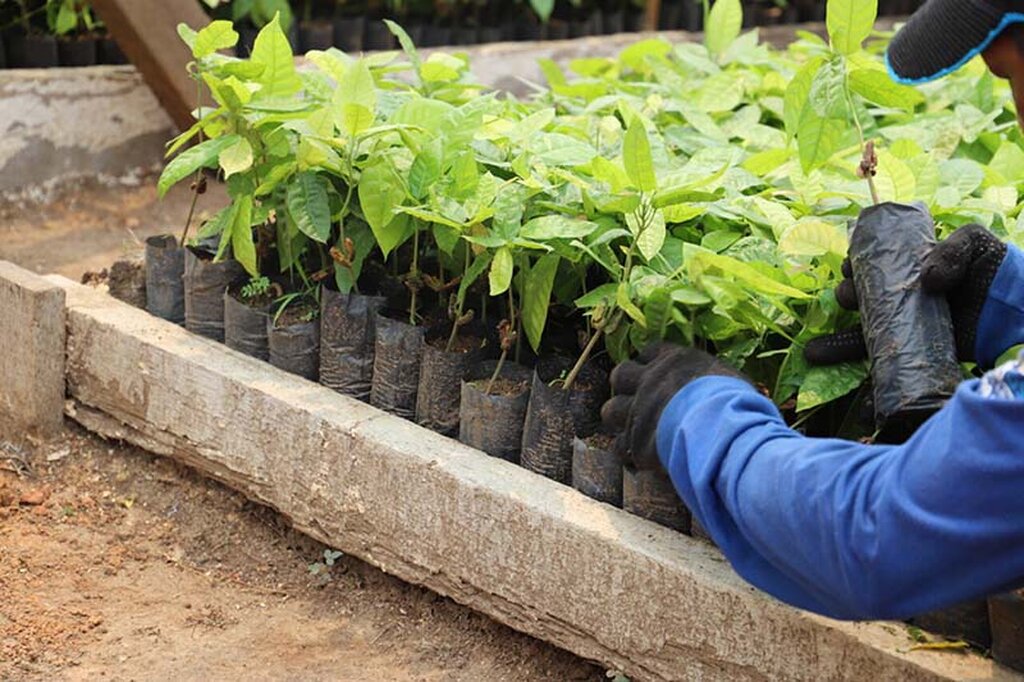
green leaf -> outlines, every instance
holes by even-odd
[[[654,209],[649,206],[643,206],[626,216],[627,225],[634,237],[637,249],[646,260],[651,261],[660,253],[667,236],[666,222],[664,212],[659,209]]]
[[[742,233],[731,230],[723,229],[706,233],[701,240],[701,246],[717,253],[724,251],[742,237]]]
[[[552,290],[560,259],[556,254],[546,254],[540,258],[526,276],[523,293],[522,312],[522,322],[525,333],[530,344],[534,351],[538,351],[546,322]]]
[[[569,167],[583,165],[589,162],[597,155],[597,151],[587,143],[565,134],[557,133],[541,133],[531,143],[530,150],[541,162],[554,166],[562,166]]]
[[[678,303],[690,306],[701,306],[711,303],[712,299],[702,292],[695,288],[684,284],[677,284],[672,289],[670,293],[672,300]]]
[[[385,24],[389,30],[397,39],[403,50],[410,59],[416,69],[420,68],[420,58],[418,53],[412,40],[408,34],[400,25],[393,21],[388,19],[384,19]]]
[[[235,32],[230,21],[224,20],[215,20],[197,33],[192,47],[193,55],[197,60],[211,55],[220,50],[234,47],[239,39],[239,34]]]
[[[55,31],[57,35],[64,35],[74,30],[78,22],[76,13],[73,7],[63,3],[59,8],[55,24]]]
[[[760,294],[782,296],[800,300],[807,300],[812,298],[809,294],[775,280],[760,272],[749,264],[727,256],[717,254],[692,244],[684,244],[684,259],[692,276],[697,278],[708,268],[715,268],[724,275],[742,281]]]
[[[809,173],[814,170],[821,167],[837,152],[842,148],[843,138],[848,129],[848,124],[845,120],[820,118],[813,110],[807,110],[800,123],[797,134],[801,165],[805,173]]]
[[[924,96],[914,88],[899,84],[893,81],[886,72],[877,69],[859,68],[849,72],[849,84],[851,89],[865,99],[881,106],[901,109],[911,112],[920,104],[925,101]]]
[[[467,269],[460,283],[457,295],[458,300],[460,303],[464,301],[469,288],[474,284],[487,268],[490,264],[493,257],[491,251],[484,251],[474,259],[472,263]]]
[[[805,219],[793,225],[783,233],[778,245],[780,251],[787,256],[801,256],[812,257],[830,254],[845,256],[848,246],[848,240],[843,230],[836,225],[817,219]]]
[[[541,21],[546,23],[550,18],[554,8],[555,0],[529,0],[531,7]]]
[[[578,308],[586,310],[602,305],[608,306],[615,303],[618,285],[614,283],[608,283],[600,286],[575,300],[574,305]]]
[[[335,91],[332,100],[332,106],[338,127],[352,136],[357,135],[372,126],[377,106],[377,94],[374,79],[365,60],[358,60],[352,64],[346,72],[343,80]]]
[[[635,42],[624,49],[619,53],[619,60],[629,68],[641,72],[648,71],[647,59],[651,57],[664,58],[672,51],[672,45],[662,38],[654,38]]]
[[[331,213],[325,180],[313,171],[303,171],[293,177],[287,188],[287,205],[289,213],[302,233],[320,243],[326,243],[329,238],[331,229]]]
[[[883,150],[878,153],[878,165],[876,179],[877,188],[881,199],[897,202],[909,202],[919,198],[917,190],[917,182],[914,174],[908,165],[892,154]]]
[[[206,141],[188,149],[177,156],[166,166],[158,181],[158,190],[159,196],[163,197],[172,186],[201,168],[212,168],[216,166],[220,153],[225,149],[233,145],[241,138],[233,134]]]
[[[234,259],[245,268],[248,273],[254,277],[259,276],[256,251],[253,239],[252,226],[253,196],[247,195],[234,200],[238,206],[231,230],[231,242]]]
[[[1024,152],[1018,144],[1009,140],[1004,140],[988,165],[988,169],[999,174],[1005,182],[1018,182],[1024,175]]]
[[[192,50],[194,50],[195,43],[198,33],[185,23],[179,23],[176,28],[178,34],[182,41]]]
[[[633,302],[630,293],[628,284],[625,282],[620,282],[616,291],[616,305],[622,310],[635,322],[642,328],[646,328],[647,322],[642,310]]]
[[[500,295],[508,290],[511,284],[513,272],[513,259],[511,251],[508,247],[502,247],[496,251],[492,261],[489,276],[490,296],[496,296]]]
[[[713,55],[719,55],[727,49],[739,35],[742,28],[743,18],[743,11],[740,0],[716,0],[710,12],[706,29],[705,41],[708,51]]]
[[[409,186],[410,192],[415,199],[422,200],[426,198],[431,187],[441,179],[441,162],[434,150],[424,149],[415,158],[409,172]]]
[[[623,160],[626,171],[631,180],[638,189],[643,192],[653,192],[657,190],[657,181],[654,171],[650,145],[645,127],[641,121],[634,119],[627,130],[623,140]]]
[[[396,180],[396,175],[391,166],[390,161],[385,158],[363,170],[358,186],[358,194],[362,211],[374,234],[385,256],[400,243],[402,234],[396,235],[395,229],[388,230],[395,217],[395,211],[405,198],[405,191]]]
[[[810,98],[810,93],[816,76],[824,62],[823,58],[818,57],[809,61],[793,78],[786,89],[784,103],[784,120],[786,131],[791,137],[796,135],[807,110],[813,108]]]
[[[224,170],[226,179],[234,174],[244,172],[251,168],[253,163],[253,151],[249,142],[244,138],[240,137],[236,143],[226,148],[220,153],[218,158],[220,167]]]
[[[798,413],[830,402],[844,396],[858,388],[868,376],[868,371],[865,363],[847,363],[828,367],[811,367],[804,378],[798,394],[797,407]]]
[[[216,225],[209,227],[209,234],[220,234],[220,238],[218,248],[214,258],[215,263],[222,261],[233,238],[235,225],[237,220],[239,210],[242,205],[241,201],[237,202],[233,201],[226,210],[222,211],[215,217]],[[202,233],[207,233],[207,226],[203,227]]]
[[[814,77],[809,94],[810,100],[815,112],[819,117],[841,119],[845,121],[848,117],[848,105],[846,97],[846,67],[843,59],[834,59],[823,64]]]
[[[648,294],[643,309],[647,325],[648,336],[650,341],[663,339],[667,328],[672,318],[673,299],[668,289],[664,287],[659,287]]]
[[[265,67],[257,80],[263,85],[258,94],[263,99],[291,97],[301,89],[301,80],[296,74],[292,50],[285,34],[281,27],[278,14],[260,31],[255,41],[250,60]]]
[[[827,0],[826,22],[832,48],[843,55],[850,55],[859,51],[863,42],[870,34],[873,29],[878,10],[878,0]]]
[[[549,215],[532,219],[523,226],[519,233],[520,238],[539,241],[544,241],[554,239],[577,239],[586,237],[593,233],[599,226],[595,223],[584,220],[574,219],[560,215]]]

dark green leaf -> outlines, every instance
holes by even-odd
[[[546,254],[539,259],[526,275],[522,306],[522,324],[528,340],[534,351],[538,351],[546,323],[554,280],[560,261],[559,255],[551,254]]]

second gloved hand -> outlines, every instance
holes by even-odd
[[[616,367],[611,376],[612,398],[604,404],[601,414],[605,427],[612,433],[617,434],[616,450],[625,463],[640,469],[653,469],[661,467],[656,445],[657,427],[661,414],[673,397],[690,382],[701,377],[716,375],[743,378],[735,369],[700,350],[667,343],[659,343],[647,347],[635,361],[628,361]]]
[[[1007,246],[984,227],[977,225],[968,225],[954,232],[949,238],[935,246],[923,260],[921,274],[921,286],[925,291],[947,297],[954,327],[958,358],[962,361],[975,361],[977,329],[982,310],[988,298],[990,288],[1007,254]],[[812,340],[805,348],[805,356],[812,365],[827,365],[866,359],[868,355],[860,327]],[[844,279],[836,289],[836,299],[843,308],[855,311],[859,306],[849,261],[843,262]]]

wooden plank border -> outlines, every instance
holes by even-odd
[[[298,529],[412,583],[421,584],[511,626],[641,680],[877,680],[1024,679],[978,656],[908,650],[911,644],[901,624],[838,623],[785,606],[741,582],[714,548],[587,498],[570,489],[232,351],[61,277],[49,278],[67,292],[69,415],[91,429],[182,461],[286,515]]]

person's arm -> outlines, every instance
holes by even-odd
[[[793,605],[841,619],[905,618],[1016,586],[1024,582],[1024,400],[991,400],[978,395],[978,381],[964,383],[951,401],[902,446],[870,446],[842,440],[805,438],[787,427],[773,404],[742,380],[705,376],[676,393],[659,420],[657,448],[662,462],[681,496],[741,576],[759,588]]]

